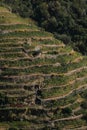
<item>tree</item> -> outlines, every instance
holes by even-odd
[[[52,33],[56,34],[55,36],[61,40],[66,44],[70,44],[70,45],[78,50],[83,54],[87,54],[87,49],[86,45],[87,41],[87,1],[85,0],[49,0],[1,0],[0,3],[2,2],[9,5],[12,9],[13,12],[15,12],[24,17],[30,17],[37,21],[39,26],[43,27],[48,31],[52,32]],[[81,46],[77,45],[77,41],[78,43],[82,42],[82,48],[84,49],[81,49]]]

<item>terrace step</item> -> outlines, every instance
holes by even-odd
[[[75,120],[83,117],[83,115],[81,114],[77,116],[72,116],[68,118],[63,118],[51,121],[53,122],[66,121],[71,120]]]
[[[76,89],[71,90],[68,94],[63,95],[59,97],[55,97],[44,99],[43,98],[43,102],[49,101],[52,100],[50,101],[55,100],[57,100],[62,99],[74,93],[77,93],[87,89],[87,84],[83,85],[79,87]]]
[[[86,119],[84,118],[83,109],[81,105],[86,100],[87,92],[87,60],[86,56],[83,56],[72,49],[71,47],[64,44],[60,41],[54,38],[53,34],[47,32],[36,26],[34,22],[30,19],[25,19],[18,16],[7,9],[3,7],[0,7],[0,123],[3,125],[5,119],[7,125],[6,128],[8,130],[11,126],[16,127],[20,129],[23,128],[23,130],[30,130],[53,129],[57,130],[61,125],[61,130],[82,130],[87,129],[86,123]],[[67,110],[71,110],[71,115],[67,114]],[[64,114],[63,110],[66,110]],[[59,112],[56,115],[55,112]],[[1,127],[2,129],[6,127]],[[84,112],[85,114],[85,109]],[[78,122],[76,123],[73,122]]]

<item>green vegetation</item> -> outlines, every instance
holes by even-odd
[[[7,7],[8,9],[4,7],[0,7],[0,130],[50,130],[54,129],[56,130],[60,130],[64,129],[69,130],[73,129],[74,130],[81,128],[87,128],[87,100],[86,102],[87,94],[87,57],[82,55],[78,52],[74,51],[71,46],[65,45],[60,41],[54,38],[52,34],[47,32],[35,25],[35,22],[30,19],[22,18],[15,14],[11,13],[11,7]],[[37,9],[45,7],[47,8],[42,11],[43,14],[45,13],[43,18],[48,17],[48,13],[46,9],[50,6],[53,6],[54,10],[54,5],[57,1],[39,1],[40,0],[35,1],[33,0],[26,3],[26,0],[19,3],[20,0],[14,1],[16,0],[4,0],[4,2],[8,2],[8,4],[12,5],[12,10],[14,5],[16,13],[20,12],[19,11],[19,6],[22,11],[26,8],[25,3],[29,7],[33,4],[36,4],[35,10],[37,14],[37,12]],[[66,4],[65,0],[62,0],[58,3]],[[28,15],[26,12],[21,13],[22,16]],[[70,7],[72,6],[72,2],[76,2],[74,0],[72,1],[66,1],[71,3]],[[53,23],[55,23],[55,18],[52,18]],[[31,12],[31,18],[35,13]],[[28,8],[28,11],[34,9],[32,8]],[[39,10],[38,16],[41,15]],[[40,3],[37,8],[38,1]],[[50,13],[55,12],[51,10]],[[52,22],[50,26],[52,29]],[[62,9],[61,5],[58,6]],[[65,11],[64,7],[62,11]],[[48,3],[48,7],[47,6],[46,2]],[[41,21],[44,22],[45,19]],[[62,37],[65,38],[65,35]],[[32,3],[31,5],[28,3]],[[6,6],[5,4],[2,6]],[[56,4],[55,7],[57,9]]]
[[[8,102],[7,96],[3,93],[0,93],[0,106],[7,104]]]
[[[47,1],[41,0],[43,1],[37,0],[38,1],[32,0],[24,0],[26,1],[20,0],[1,0],[0,3],[3,4],[3,3],[9,5],[11,10],[14,12],[19,14],[23,17],[30,17],[37,21],[39,25],[40,26],[53,33],[54,33],[55,37],[61,40],[66,44],[68,44],[72,45],[74,49],[79,51],[84,54],[87,54],[87,49],[86,45],[87,39],[87,2],[86,0],[81,0],[77,1],[73,0],[55,0],[57,1],[51,0]]]

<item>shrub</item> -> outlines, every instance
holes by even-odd
[[[10,130],[18,130],[18,128],[12,128],[14,127],[10,128],[8,129]]]
[[[67,107],[63,109],[62,110],[63,115],[64,114],[71,115],[72,111],[72,109],[68,107]]]
[[[87,109],[87,101],[83,101],[85,102],[82,102],[81,107],[85,109]]]

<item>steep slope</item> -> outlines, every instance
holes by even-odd
[[[0,4],[4,4],[2,3],[9,5],[12,11],[17,13],[24,17],[30,17],[37,21],[39,25],[40,26],[46,29],[46,30],[51,32],[54,33],[55,37],[62,40],[65,44],[70,44],[76,50],[81,52],[82,54],[87,55],[87,45],[86,47],[87,39],[87,0],[0,0]]]
[[[87,95],[87,58],[76,52],[69,46],[66,46],[62,43],[54,38],[52,34],[44,31],[35,25],[32,20],[27,19],[23,19],[7,10],[6,8],[0,7],[0,123],[0,129],[7,130],[5,129],[13,128],[21,130],[21,129],[26,130],[36,130],[40,129],[49,130],[54,129],[59,130],[57,129],[66,130],[76,130],[76,129],[80,130],[87,129],[87,116],[86,118],[87,112],[87,103],[86,99]]]

